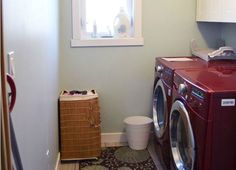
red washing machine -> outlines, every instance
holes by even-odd
[[[171,149],[171,165],[172,169],[187,170],[236,170],[236,106],[235,102],[236,98],[236,67],[232,64],[227,66],[219,65],[196,71],[192,69],[186,70],[177,70],[174,75],[173,98],[173,102],[170,114],[169,123],[169,134]]]
[[[207,62],[197,57],[169,57],[167,58],[156,58],[155,71],[155,75],[153,95],[153,109],[154,135],[154,140],[156,147],[156,152],[160,159],[161,155],[161,161],[165,164],[167,169],[169,169],[170,161],[170,153],[169,134],[168,121],[172,103],[172,92],[174,72],[176,70],[189,68],[194,69],[202,69],[208,67]]]

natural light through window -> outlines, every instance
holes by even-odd
[[[141,0],[72,0],[73,20],[73,37],[71,41],[71,46],[115,46],[138,45],[143,45],[143,40],[141,32]]]
[[[85,15],[86,15],[85,26],[86,31],[89,35],[87,36],[93,38],[102,37],[100,38],[107,37],[111,37],[115,36],[115,26],[120,18],[118,17],[120,16],[125,18],[123,19],[129,22],[123,24],[127,27],[125,27],[123,31],[123,32],[128,34],[124,35],[125,37],[131,36],[131,23],[133,14],[132,13],[131,9],[132,9],[133,0],[86,0],[86,4]]]

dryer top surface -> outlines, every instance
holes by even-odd
[[[222,66],[235,67],[236,69],[236,60],[215,60],[207,62],[204,60],[198,57],[190,56],[180,56],[178,57],[157,57],[156,60],[156,66],[161,65],[162,65],[169,68],[173,70],[192,69],[196,69],[196,70],[209,68]]]
[[[176,74],[190,82],[198,86],[207,91],[214,92],[236,92],[236,66],[234,67],[220,65],[218,66],[210,67],[205,69],[197,70],[190,69],[188,70],[178,70],[177,69]]]

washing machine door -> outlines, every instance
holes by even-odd
[[[157,138],[161,138],[162,137],[167,124],[168,115],[167,106],[167,102],[166,95],[163,83],[161,79],[159,79],[156,85],[154,90],[153,101],[153,114],[154,130]]]
[[[195,154],[195,143],[192,129],[191,124],[189,117],[188,110],[187,112],[186,108],[182,102],[177,100],[173,104],[171,109],[170,120],[170,127],[169,125],[171,151],[174,164],[177,169],[182,170],[191,170],[194,168]]]

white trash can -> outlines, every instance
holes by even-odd
[[[150,131],[153,120],[150,118],[143,116],[131,116],[133,117],[128,117],[125,119],[124,120],[126,132],[126,135],[128,142],[130,148],[136,150],[143,150],[147,148],[149,137]]]

